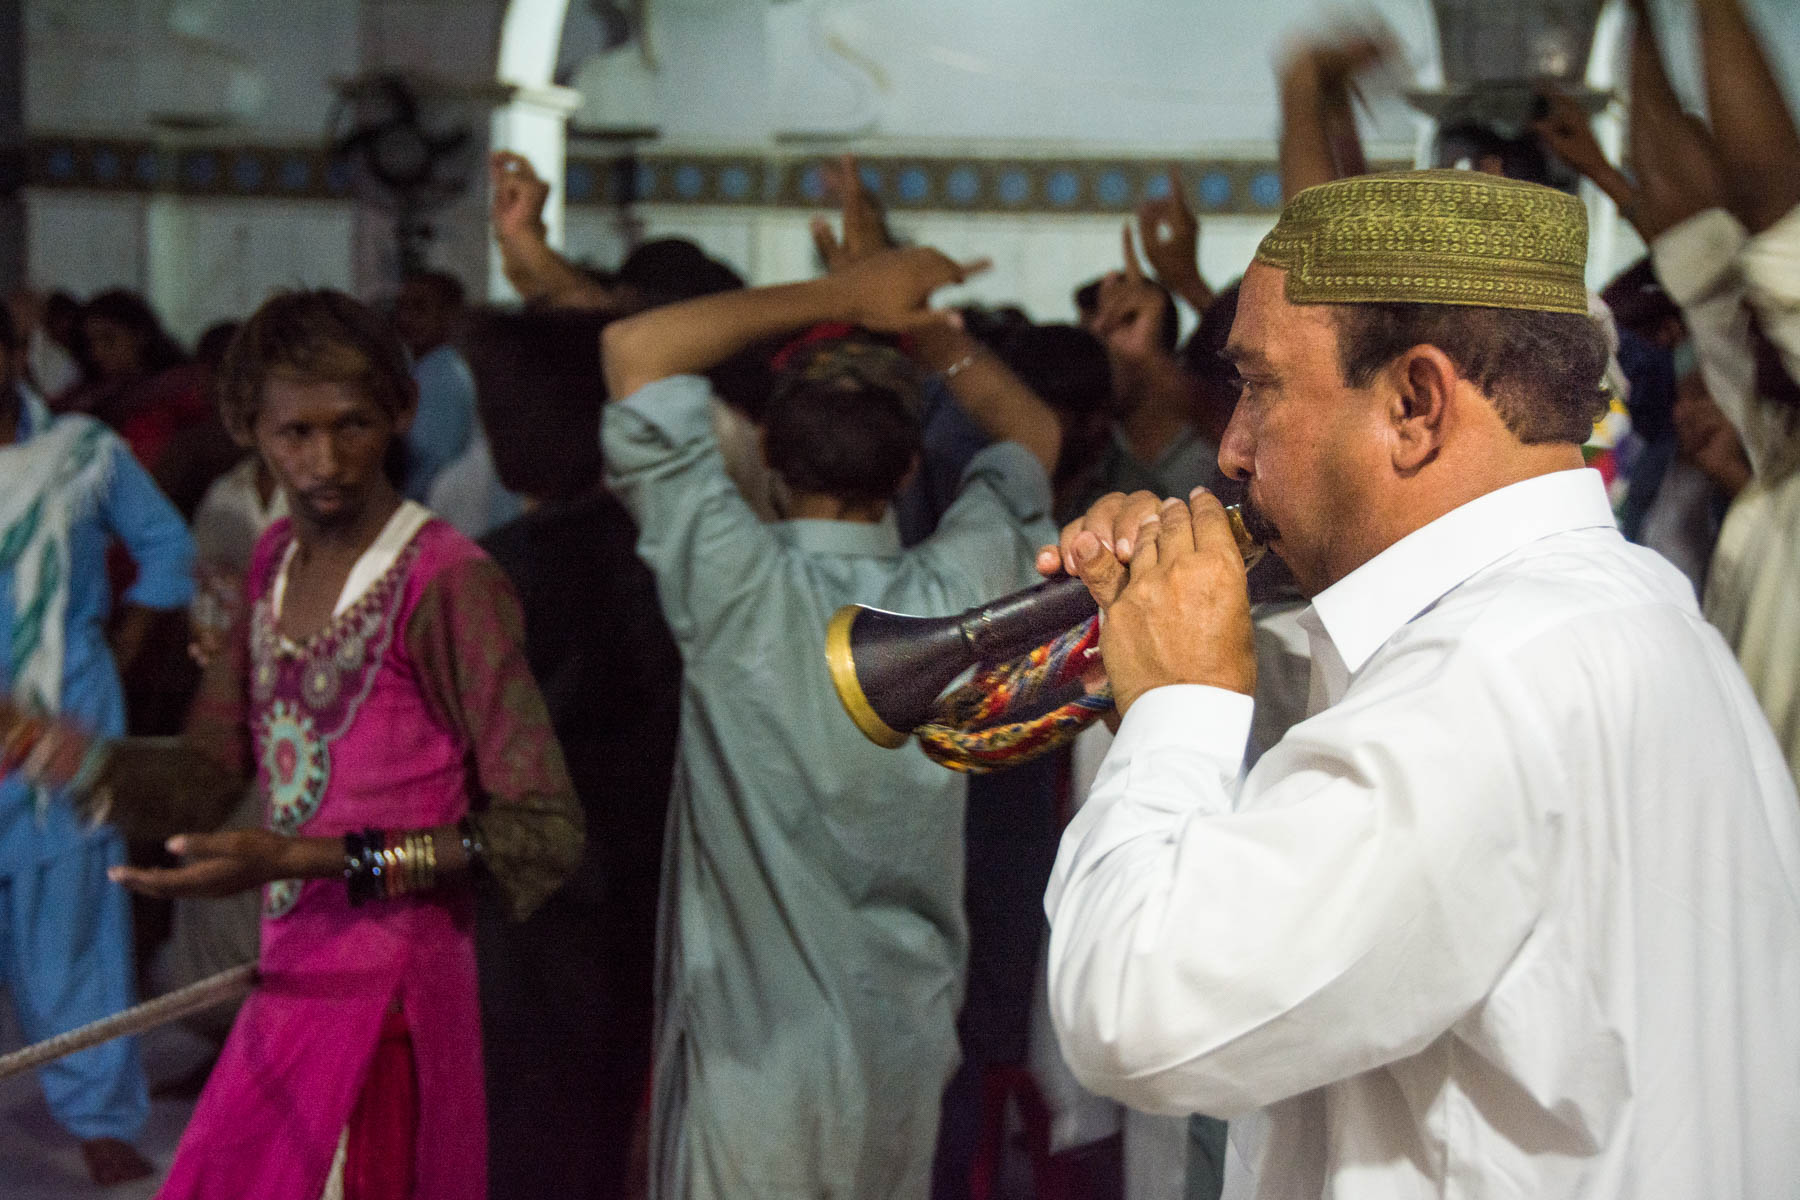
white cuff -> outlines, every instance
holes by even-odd
[[[1650,247],[1654,272],[1668,294],[1681,308],[1688,308],[1706,298],[1735,273],[1738,255],[1749,235],[1737,218],[1722,208],[1712,208],[1690,217],[1655,237]]]
[[[1800,307],[1800,204],[1771,226],[1750,239],[1742,252],[1741,265],[1750,298],[1768,319]]]
[[[1241,770],[1253,718],[1253,697],[1214,686],[1182,684],[1154,688],[1134,702],[1124,717],[1109,755],[1125,763],[1142,764],[1168,753],[1203,758],[1218,772],[1222,785],[1229,787]]]

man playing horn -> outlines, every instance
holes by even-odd
[[[1785,1193],[1800,1167],[1800,1029],[1788,1011],[1800,980],[1800,808],[1778,749],[1739,670],[1672,566],[1619,537],[1599,475],[1584,468],[1579,446],[1601,409],[1605,348],[1586,311],[1584,210],[1574,198],[1534,185],[1460,172],[1414,172],[1329,182],[1293,197],[1247,273],[1227,350],[1246,386],[1220,451],[1220,467],[1246,484],[1256,526],[1313,600],[1304,620],[1314,653],[1310,715],[1239,778],[1256,674],[1241,560],[1215,498],[1109,495],[1069,526],[1038,566],[1080,574],[1105,612],[1102,650],[1123,723],[1087,804],[1068,828],[1049,890],[1051,1005],[1065,1055],[1087,1085],[1152,1112],[1201,1112],[1234,1120],[1233,1195],[1345,1198],[1455,1195],[1752,1197]]]

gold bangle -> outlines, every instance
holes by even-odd
[[[383,862],[385,879],[384,888],[384,898],[392,899],[400,894],[400,871],[401,851],[398,845],[385,845],[381,853]]]
[[[436,887],[436,876],[437,864],[435,852],[435,840],[433,835],[428,832],[422,835],[422,841],[424,854],[425,878],[424,888],[428,890]]]

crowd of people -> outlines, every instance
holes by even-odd
[[[1634,0],[1628,163],[1609,163],[1577,103],[1551,93],[1524,134],[1445,130],[1443,169],[1369,175],[1351,109],[1357,78],[1392,52],[1377,32],[1296,45],[1280,67],[1282,216],[1238,281],[1211,286],[1179,179],[1126,223],[1118,269],[1071,285],[1078,321],[1041,324],[1015,308],[937,308],[933,297],[986,268],[899,241],[850,157],[826,170],[839,217],[814,221],[818,277],[755,289],[689,241],[652,240],[606,271],[554,251],[541,216],[550,188],[518,154],[491,157],[492,231],[520,307],[470,307],[456,278],[418,273],[382,308],[328,290],[282,293],[185,349],[132,293],[15,295],[0,319],[0,965],[24,1036],[36,1042],[250,960],[258,976],[240,1008],[193,1020],[219,1047],[171,1164],[138,1153],[150,1088],[129,1037],[44,1066],[43,1094],[101,1186],[164,1172],[169,1200],[451,1197],[991,1197],[1020,1169],[1038,1197],[1782,1196],[1800,1179],[1800,601],[1800,132],[1738,0],[1695,0],[1708,121],[1682,111],[1642,0]],[[1043,755],[970,776],[864,738],[833,689],[824,635],[842,605],[949,615],[1065,573],[1082,578],[1103,614],[1083,687],[1110,689],[1112,715]],[[1650,252],[1592,295],[1578,173],[1612,198]],[[1221,504],[1274,553],[1248,570]]]

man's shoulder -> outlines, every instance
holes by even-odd
[[[414,537],[416,552],[415,577],[421,584],[440,577],[455,578],[498,570],[489,554],[477,543],[444,519],[433,514],[420,527]]]
[[[1610,528],[1568,531],[1536,542],[1477,572],[1404,627],[1388,644],[1394,654],[1426,646],[1506,674],[1536,670],[1534,647],[1551,645],[1571,673],[1605,662],[1605,674],[1615,679],[1651,666],[1659,656],[1715,652],[1700,633],[1704,626],[1690,582],[1657,553],[1624,541]]]

